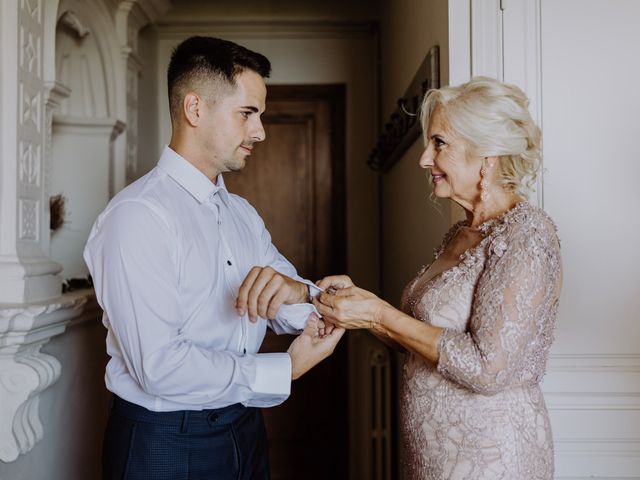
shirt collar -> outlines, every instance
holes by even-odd
[[[224,204],[228,204],[229,194],[221,174],[216,178],[216,183],[214,183],[192,164],[168,146],[165,146],[159,161],[158,166],[163,170],[189,193],[200,203],[202,203],[209,198],[213,199],[215,195],[219,195]]]

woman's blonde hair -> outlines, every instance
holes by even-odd
[[[488,77],[475,77],[460,86],[428,90],[422,105],[421,119],[423,130],[426,134],[430,118],[437,106],[441,106],[445,121],[451,131],[462,139],[474,154],[485,157],[495,156],[500,158],[499,178],[503,188],[525,196],[531,191],[541,167],[541,132],[528,111],[529,100],[520,88]]]

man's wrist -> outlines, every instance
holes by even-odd
[[[295,304],[306,303],[310,302],[309,291],[308,284],[294,280],[295,282],[295,293],[290,297],[290,301],[285,303]]]
[[[295,380],[300,377],[300,375],[296,368],[296,360],[295,362],[290,348],[287,352],[290,358],[291,368],[291,381]]]
[[[299,302],[297,303],[311,303],[312,299],[312,293],[309,285],[305,283],[301,282],[299,282],[301,289],[300,287],[301,294],[300,292]]]

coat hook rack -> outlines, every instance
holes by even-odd
[[[440,87],[439,74],[439,46],[434,46],[429,51],[418,69],[404,95],[397,100],[397,107],[384,126],[376,144],[371,153],[367,162],[372,169],[386,173],[403,155],[421,134],[421,126],[419,121],[421,104],[425,94],[430,89]]]

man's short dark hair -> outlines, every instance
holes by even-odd
[[[188,91],[199,85],[217,82],[220,88],[229,87],[234,87],[237,75],[248,69],[253,71],[265,78],[269,76],[271,69],[271,65],[268,59],[264,56],[232,42],[212,37],[193,36],[183,41],[173,50],[167,74],[169,102],[172,120],[178,120],[184,96]]]

